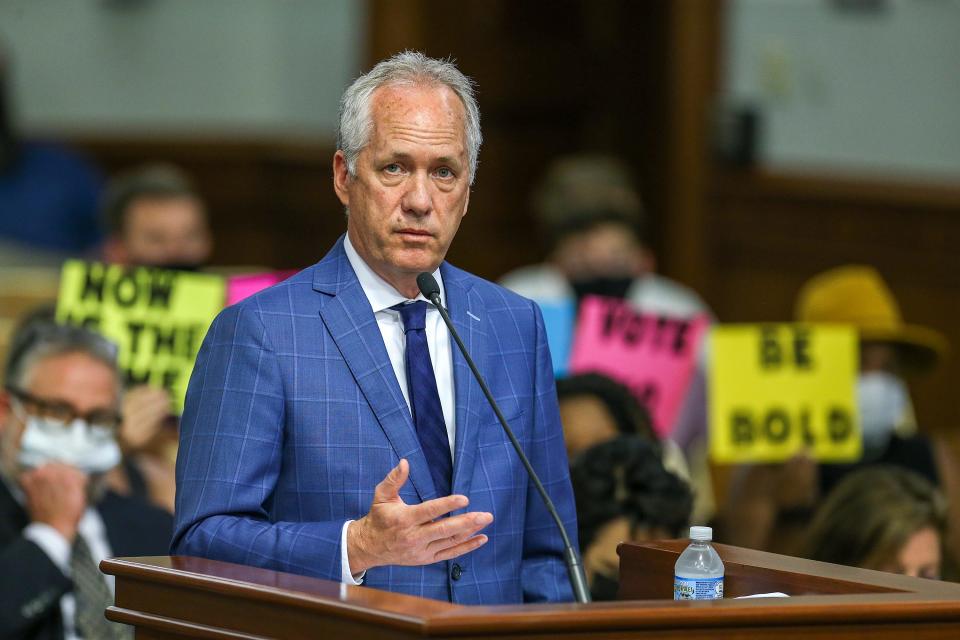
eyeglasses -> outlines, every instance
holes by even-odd
[[[21,389],[7,386],[7,391],[25,406],[32,415],[42,418],[69,424],[77,419],[81,419],[91,427],[105,429],[114,432],[118,431],[122,421],[122,417],[118,412],[107,409],[94,409],[84,414],[78,411],[70,404],[63,401],[46,399],[35,396]]]

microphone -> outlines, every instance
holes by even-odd
[[[550,498],[516,437],[503,415],[493,396],[456,330],[446,310],[441,303],[439,286],[431,273],[424,272],[417,275],[417,283],[421,293],[436,307],[495,414],[559,530],[564,547],[564,557],[572,589],[578,603],[589,603],[591,600],[579,557],[573,547],[554,504]]]

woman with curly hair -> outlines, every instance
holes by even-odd
[[[582,453],[572,465],[571,474],[577,505],[579,539],[588,581],[595,600],[611,600],[616,598],[619,565],[616,547],[620,542],[682,537],[688,524],[694,498],[686,482],[664,468],[657,443],[636,435],[620,437],[597,445]]]

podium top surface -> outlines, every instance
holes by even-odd
[[[586,604],[552,604],[464,606],[258,568],[190,557],[120,558],[102,561],[101,570],[117,577],[116,605],[107,612],[111,619],[132,624],[175,625],[185,623],[208,629],[229,627],[249,635],[221,637],[273,637],[263,625],[265,616],[275,623],[279,616],[294,629],[323,620],[336,622],[341,630],[375,629],[392,636],[505,637],[535,633],[587,637],[598,632],[687,630],[709,632],[738,629],[769,633],[779,628],[815,627],[837,638],[836,629],[895,623],[903,631],[903,624],[937,625],[938,632],[951,628],[960,634],[960,585],[832,565],[716,544],[726,566],[727,599],[717,601],[672,601],[673,564],[687,541],[663,541],[639,545],[621,544],[621,601]],[[735,596],[781,591],[794,597],[736,600]],[[922,631],[911,638],[926,637]]]

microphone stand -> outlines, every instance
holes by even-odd
[[[448,328],[487,400],[499,421],[559,530],[564,547],[564,557],[572,589],[578,603],[589,603],[591,599],[579,557],[574,549],[556,508],[509,425],[454,326],[447,311],[441,303],[439,287],[432,274],[425,272],[418,275],[417,282],[421,292],[437,309]]]

